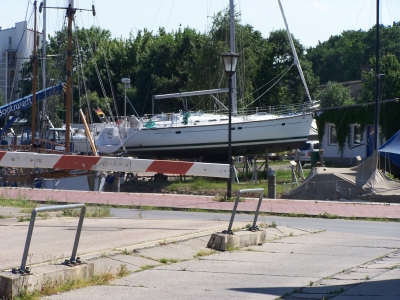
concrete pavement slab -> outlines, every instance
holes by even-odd
[[[359,242],[361,246],[356,242],[348,246],[349,241],[354,239],[354,234],[342,234],[322,231],[312,234],[296,236],[286,236],[262,246],[250,247],[253,251],[236,251],[219,253],[208,256],[156,267],[113,281],[111,286],[98,286],[49,297],[44,299],[90,299],[95,294],[97,299],[107,299],[117,294],[119,299],[145,298],[150,299],[159,299],[161,295],[165,299],[207,299],[211,298],[228,299],[275,299],[279,297],[283,299],[291,299],[296,296],[306,299],[315,299],[322,295],[326,297],[343,293],[350,290],[354,283],[362,282],[360,286],[372,280],[366,280],[364,271],[376,272],[387,272],[387,269],[368,269],[363,266],[374,262],[381,257],[389,257],[391,263],[396,263],[393,247],[389,247],[390,241],[398,243],[391,238],[383,239],[385,245],[380,247],[373,244],[374,236],[368,242],[368,237],[361,234]],[[165,248],[159,244],[156,248],[139,250],[151,258],[158,258]],[[340,277],[338,273],[349,274],[355,274],[360,270],[356,278],[365,278],[356,282],[350,278]],[[190,244],[200,246],[199,241],[189,240],[176,245],[188,244],[184,247],[190,250]],[[302,250],[297,253],[291,249],[296,245]],[[379,278],[379,274],[368,274],[374,278]],[[328,240],[330,233],[334,236],[333,241]],[[175,249],[179,253],[179,246]]]
[[[344,280],[344,281],[333,279],[324,280],[315,282],[314,281],[311,287],[309,283],[309,285],[305,287],[301,288],[301,290],[296,292],[291,295],[297,297],[301,294],[303,298],[309,295],[325,295],[319,299],[323,299],[327,295],[333,295],[341,293],[360,283],[360,281],[356,280]]]
[[[151,299],[156,299],[161,295],[171,295],[179,299],[202,299],[219,298],[226,299],[233,298],[237,299],[242,298],[260,298],[260,292],[264,294],[264,288],[268,286],[269,294],[261,295],[267,299],[274,299],[279,296],[293,291],[293,284],[301,287],[304,282],[304,278],[290,276],[290,285],[288,281],[285,285],[277,276],[270,276],[266,273],[267,269],[265,269],[261,272],[255,271],[249,268],[250,264],[226,264],[221,268],[220,264],[215,265],[215,261],[192,260],[190,261],[154,269],[149,272],[144,272],[137,277],[135,273],[131,278],[124,278],[117,281],[116,284],[123,285],[129,285],[134,282],[147,287],[145,294],[140,291],[133,295],[139,298],[145,295]],[[168,299],[174,299],[171,297],[165,297]],[[226,253],[217,255],[219,256],[223,255]],[[185,291],[180,293],[177,291]]]
[[[105,218],[99,219],[85,218],[78,249],[78,255],[85,259],[86,255],[95,253],[99,254],[117,249],[134,248],[138,245],[145,247],[157,245],[159,241],[178,239],[185,239],[208,234],[225,228],[226,222],[219,221],[183,220],[166,220],[160,221],[148,219],[123,219]],[[54,218],[37,220],[33,231],[31,245],[29,251],[28,265],[51,261],[63,260],[71,256],[78,220],[77,218]],[[7,247],[0,247],[0,270],[9,269],[20,266],[29,226],[28,222],[17,222],[15,219],[13,224],[3,226],[0,232],[0,241],[7,241]],[[235,226],[244,226],[245,223],[236,222]]]
[[[376,261],[372,264],[366,265],[365,268],[372,269],[388,269],[395,268],[399,260],[398,258],[387,258],[384,260],[379,261],[381,260]]]
[[[279,297],[286,300],[295,295],[306,299],[324,294],[330,296],[353,297],[345,299],[378,299],[382,294],[384,299],[399,298],[396,291],[392,294],[378,291],[391,286],[396,277],[378,280],[374,284],[374,294],[363,293],[363,285],[367,291],[373,282],[400,264],[400,254],[392,253],[400,248],[400,236],[393,231],[383,235],[376,227],[349,232],[340,228],[322,231],[318,228],[308,229],[283,227],[279,223],[277,228],[268,228],[269,242],[264,245],[227,253],[221,253],[194,259],[188,259],[201,243],[195,237],[208,235],[227,228],[227,221],[162,220],[142,219],[138,216],[133,219],[85,219],[78,252],[83,253],[83,260],[113,254],[112,261],[107,258],[99,266],[118,268],[122,263],[134,270],[143,262],[147,264],[168,255],[190,260],[166,264],[113,281],[110,286],[97,286],[53,296],[47,299],[94,299],[108,299],[112,298],[127,299],[138,298],[159,299],[160,295],[166,299],[199,299],[220,298],[275,299]],[[212,197],[195,197],[171,195],[153,195],[80,193],[62,191],[58,193],[32,191],[22,196],[43,201],[53,198],[58,201],[71,202],[75,201],[121,205],[172,207],[179,209],[196,208],[231,210],[234,203],[213,201]],[[263,202],[262,210],[266,212],[299,213],[305,212],[310,215],[364,216],[369,217],[382,216],[393,218],[400,218],[400,206],[396,205],[303,201],[269,200]],[[31,262],[56,259],[70,256],[77,223],[77,219],[52,219],[40,220],[33,234]],[[0,266],[17,267],[20,262],[27,229],[27,223],[11,223],[9,219],[0,219],[0,239],[13,249],[0,248]],[[240,202],[238,210],[254,212],[255,201]],[[126,249],[144,251],[143,257],[119,254]],[[21,256],[10,259],[10,252],[20,248]],[[355,221],[343,221],[336,223],[344,229]],[[349,294],[354,287],[360,287],[360,291]],[[161,246],[165,242],[172,247]],[[293,293],[301,288],[302,293]],[[364,294],[365,298],[354,298]],[[178,244],[168,243],[178,240]],[[258,221],[263,222],[261,214]]]
[[[383,296],[379,296],[373,295],[374,296],[362,295],[352,295],[348,296],[338,296],[332,299],[337,300],[398,300],[399,298],[399,296],[386,296],[388,295]]]
[[[379,236],[370,235],[361,233],[358,234],[354,233],[349,233],[345,234],[338,232],[325,231],[320,234],[318,239],[314,239],[308,235],[304,236],[304,238],[300,237],[292,237],[295,239],[302,239],[302,243],[306,244],[309,243],[321,245],[336,245],[341,244],[345,239],[347,247],[360,247],[360,251],[364,247],[391,247],[396,248],[400,247],[400,236],[395,238],[390,238]]]
[[[20,217],[18,216],[26,215],[26,213],[23,213],[21,208],[13,207],[1,207],[0,210],[0,214],[1,218],[0,219],[9,218]]]
[[[400,269],[397,268],[386,272],[360,284],[355,286],[343,293],[334,298],[336,300],[342,300],[377,299],[400,299]]]
[[[133,272],[141,270],[141,266],[147,266],[151,265],[155,266],[161,263],[153,259],[149,259],[135,255],[115,255],[117,256],[95,258],[95,260],[88,260],[88,262],[94,262],[94,273],[98,275],[109,272],[110,274],[116,274],[123,264],[129,272]]]
[[[282,236],[296,236],[310,233],[320,231],[318,230],[307,230],[295,228],[287,226],[279,226],[279,228],[277,228],[269,227],[269,231],[268,229],[269,234],[275,236],[275,235]]]
[[[208,240],[208,236],[206,237],[194,239],[189,242],[183,242],[169,243],[165,245],[159,245],[162,247],[155,247],[143,249],[140,250],[140,255],[144,257],[150,257],[154,260],[159,260],[162,258],[182,260],[192,259],[202,251],[205,253],[211,252],[206,247]]]
[[[317,300],[324,299],[326,296],[326,294],[310,293],[305,294],[299,293],[293,293],[290,295],[294,298],[292,299],[300,299],[313,300],[313,299]]]
[[[388,268],[374,269],[370,269],[367,267],[381,261],[390,260],[394,263],[393,258],[397,256],[399,249],[395,252],[387,255],[365,263],[365,264],[351,268],[330,276],[321,279],[316,282],[310,287],[306,287],[301,290],[302,295],[314,295],[317,293],[325,293],[328,295],[338,295],[342,296],[348,293],[353,297],[353,296],[357,299],[362,294],[356,294],[349,291],[365,286],[368,288],[368,285],[371,281],[382,278],[386,278],[391,270],[397,269],[400,263],[400,259],[398,259],[395,268],[387,269]],[[378,284],[374,286],[375,291],[375,295],[381,295],[388,292],[381,292],[380,289],[386,289],[385,282],[382,284]],[[396,291],[387,293],[391,296],[397,293]],[[369,300],[369,294],[364,294]],[[293,297],[297,297],[297,295],[292,294]],[[368,291],[361,290],[367,293]],[[333,298],[337,300],[337,297]]]

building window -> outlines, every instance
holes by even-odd
[[[361,134],[360,125],[356,124],[352,124],[354,125],[351,125],[351,144],[354,145],[360,145],[361,143],[361,139],[362,135]]]
[[[12,45],[12,37],[9,37],[9,46],[11,49]]]
[[[335,125],[330,124],[329,127],[329,144],[332,145],[337,145],[337,137]]]
[[[9,52],[8,53],[8,66],[11,67],[14,65],[14,61],[15,53]]]

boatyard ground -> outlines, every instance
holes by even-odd
[[[69,192],[31,190],[23,192],[29,203],[39,200],[46,205],[65,202],[104,203],[109,209],[110,217],[85,218],[78,251],[82,261],[93,263],[96,275],[87,282],[71,281],[59,288],[49,282],[43,284],[34,295],[27,293],[22,299],[39,299],[40,295],[51,294],[42,299],[94,299],[130,299],[134,298],[159,299],[161,295],[165,299],[207,299],[211,298],[264,299],[396,299],[400,296],[399,272],[400,260],[400,236],[397,222],[400,218],[400,205],[371,203],[350,202],[265,200],[257,224],[267,232],[267,242],[260,245],[220,252],[205,247],[211,234],[226,229],[230,217],[229,213],[219,214],[212,211],[232,210],[233,202],[214,202],[211,197],[178,195]],[[48,267],[41,262],[51,262],[57,266],[63,258],[69,257],[78,219],[60,212],[37,218],[28,260],[33,273],[46,272]],[[1,240],[6,241],[0,249],[0,265],[2,270],[8,270],[20,264],[28,227],[29,209],[0,207]],[[234,229],[246,228],[253,220],[256,200],[247,200],[238,204],[240,209],[249,213],[236,215]],[[127,203],[182,210],[192,208],[197,212],[151,210],[126,208]],[[20,189],[2,189],[2,194],[22,202]],[[278,212],[282,215],[298,216],[289,218],[277,216]],[[309,217],[299,218],[301,212]],[[210,213],[200,213],[201,208]]]

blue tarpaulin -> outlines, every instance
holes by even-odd
[[[378,151],[382,157],[385,157],[395,165],[400,168],[400,130],[390,138],[386,143],[382,145]]]

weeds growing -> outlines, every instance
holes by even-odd
[[[85,217],[90,218],[99,218],[110,217],[111,215],[110,208],[106,206],[99,206],[97,207],[87,207],[86,211],[85,212]],[[71,209],[69,210],[63,210],[62,215],[64,217],[79,217],[81,211],[78,209]]]
[[[32,292],[24,291],[17,297],[13,298],[15,300],[39,300],[41,297],[53,295],[64,292],[70,291],[76,289],[84,288],[89,286],[102,285],[107,285],[113,280],[117,278],[121,278],[129,275],[132,272],[127,269],[126,264],[122,264],[117,268],[117,272],[113,275],[109,270],[99,275],[95,275],[88,279],[77,279],[69,280],[62,284],[57,285],[57,282],[50,282],[43,284],[40,290],[36,290]]]
[[[135,272],[139,272],[151,269],[155,267],[156,267],[156,265],[152,265],[146,264],[148,265],[144,265],[140,267],[140,270],[136,270]]]
[[[158,261],[161,263],[165,264],[170,263],[174,263],[178,262],[178,259],[162,258]]]
[[[195,258],[207,256],[217,253],[217,251],[215,250],[202,250],[198,252],[197,251],[196,255],[194,255]]]

